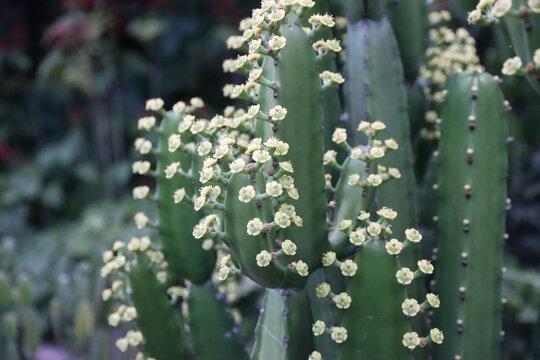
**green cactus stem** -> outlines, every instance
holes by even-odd
[[[134,305],[137,310],[137,324],[144,337],[144,347],[146,354],[159,360],[180,359],[186,359],[188,353],[185,341],[185,337],[182,333],[182,322],[180,317],[174,312],[164,291],[156,276],[150,266],[148,259],[143,254],[137,257],[137,263],[130,267],[129,276],[129,282],[132,293],[132,300]]]
[[[410,321],[402,312],[401,306],[406,296],[405,288],[396,281],[395,273],[399,268],[398,262],[386,252],[384,240],[377,240],[376,242],[364,247],[355,257],[355,262],[358,266],[358,270],[347,286],[347,292],[353,300],[342,320],[342,325],[348,330],[348,339],[339,348],[338,359],[343,360],[353,359],[360,360],[371,360],[376,359],[395,360],[412,359],[410,352],[401,343],[404,334],[411,331]]]
[[[268,359],[285,360],[307,359],[313,348],[313,341],[311,333],[311,325],[312,323],[307,294],[303,291],[283,290],[266,290],[264,299],[260,309],[260,314],[255,331],[255,343],[251,355],[251,360],[264,360]]]
[[[399,2],[390,9],[388,16],[396,37],[403,65],[406,80],[410,82],[415,81],[418,75],[418,71],[424,59],[424,55],[428,41],[427,36],[428,32],[427,15],[427,2],[424,0],[405,0]]]
[[[166,166],[179,161],[183,171],[188,172],[191,166],[192,158],[188,153],[180,151],[172,152],[168,150],[168,140],[170,136],[178,131],[178,125],[182,118],[182,115],[171,113],[166,114],[162,120],[159,131],[158,160],[156,169],[158,178],[156,191],[159,226],[159,239],[162,245],[165,257],[169,264],[169,269],[197,284],[203,284],[210,278],[215,262],[215,251],[204,250],[201,245],[201,240],[193,238],[192,228],[197,224],[201,217],[200,213],[195,212],[189,204],[172,202],[175,190],[183,188],[190,195],[193,191],[192,180],[179,176],[170,179],[166,178],[165,172]],[[184,135],[181,140],[186,143],[190,140],[188,136]]]
[[[219,293],[214,285],[210,283],[202,286],[192,285],[189,290],[188,308],[190,332],[194,347],[196,358],[202,360],[212,360],[216,359],[231,360],[242,360],[248,358],[247,352],[243,348],[238,328],[235,324],[229,308],[225,302],[224,295]]]
[[[438,258],[436,284],[441,300],[441,307],[435,317],[435,322],[445,332],[445,342],[436,351],[436,359],[500,359],[501,315],[501,275],[502,245],[505,229],[508,160],[506,141],[507,137],[504,100],[497,81],[488,74],[463,73],[455,76],[449,87],[447,100],[443,110],[439,155],[439,203],[438,207],[439,229]]]

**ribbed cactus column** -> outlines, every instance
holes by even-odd
[[[201,360],[212,360],[216,359],[231,360],[243,360],[248,358],[247,353],[243,347],[238,327],[234,323],[233,317],[223,295],[218,292],[214,284],[210,283],[202,286],[196,285],[192,285],[189,290],[188,306],[189,322],[190,330],[195,352],[196,359]]]
[[[438,215],[440,232],[436,284],[441,300],[441,307],[435,317],[436,323],[445,333],[445,343],[436,349],[436,358],[441,360],[500,359],[501,305],[501,275],[502,245],[505,228],[505,212],[508,162],[506,144],[507,137],[504,100],[497,81],[488,74],[476,74],[464,73],[458,75],[452,80],[443,112],[439,154],[439,198]]]
[[[189,176],[192,165],[192,158],[197,158],[196,154],[178,150],[173,144],[176,140],[184,143],[188,143],[193,140],[188,134],[178,135],[178,126],[185,116],[190,118],[191,114],[176,113],[172,111],[165,114],[159,128],[159,143],[156,151],[157,157],[156,175],[157,179],[156,195],[158,216],[159,239],[163,247],[163,252],[171,270],[180,276],[184,277],[197,284],[203,284],[210,279],[216,260],[215,251],[207,251],[202,248],[200,239],[195,239],[192,234],[192,229],[202,217],[200,213],[194,212],[189,204],[173,202],[175,191],[183,188],[190,195],[193,191],[193,181]],[[178,170],[188,172],[188,177],[180,176]],[[175,170],[178,165],[177,171],[171,174],[171,165]],[[169,141],[173,147],[169,148]]]
[[[260,315],[256,325],[255,334],[255,342],[251,356],[251,360],[264,360],[268,359],[285,360],[307,359],[313,348],[313,341],[311,335],[311,326],[312,322],[310,310],[308,304],[308,298],[305,291],[283,290],[273,290],[267,289],[260,310]]]

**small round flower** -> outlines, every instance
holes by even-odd
[[[397,255],[402,251],[403,247],[403,243],[402,243],[396,239],[392,239],[386,243],[385,246],[385,247],[387,251],[390,255]]]
[[[254,39],[256,40],[252,40],[248,43],[249,49],[249,53],[252,54],[257,52],[260,47],[262,43],[262,40],[260,39]]]
[[[286,228],[290,226],[291,224],[291,219],[289,215],[284,212],[280,211],[279,211],[275,213],[274,218],[275,221],[278,226],[282,228]]]
[[[357,185],[358,184],[360,179],[360,175],[358,174],[353,174],[348,177],[348,185],[353,186]]]
[[[424,260],[419,260],[417,263],[419,268],[422,273],[428,274],[432,274],[434,270],[434,268],[430,261],[423,259]]]
[[[374,158],[380,158],[384,157],[385,153],[384,154],[384,149],[380,147],[376,146],[375,146],[370,149],[370,155]]]
[[[474,24],[478,22],[481,19],[482,15],[481,11],[477,9],[473,9],[475,10],[470,11],[468,15],[467,20],[469,24]]]
[[[388,171],[389,175],[394,178],[398,179],[401,178],[401,174],[399,170],[396,168],[389,168]]]
[[[319,336],[325,333],[326,325],[323,321],[319,320],[318,319],[312,327],[313,334],[316,336]]]
[[[308,267],[308,264],[305,263],[301,260],[299,260],[296,265],[296,269],[299,275],[304,277],[309,275]]]
[[[102,292],[102,299],[103,301],[107,301],[112,297],[113,293],[111,289],[104,289]]]
[[[255,218],[251,220],[250,220],[247,225],[247,233],[250,235],[254,236],[259,235],[263,228],[263,224],[261,220],[259,218]]]
[[[379,223],[375,222],[370,222],[370,223],[367,228],[367,232],[372,236],[378,236],[381,232],[382,231],[381,226]]]
[[[197,152],[199,156],[203,156],[208,154],[211,150],[212,148],[212,144],[208,141],[204,141],[200,143],[197,149]]]
[[[341,309],[348,309],[350,306],[352,300],[350,296],[345,292],[343,292],[333,297],[332,299],[336,306],[337,307]]]
[[[409,299],[405,299],[401,306],[403,314],[407,316],[413,317],[417,315],[421,308],[416,299],[408,298]]]
[[[126,352],[129,346],[129,342],[127,338],[119,338],[115,343],[116,347],[122,352]]]
[[[348,334],[347,335],[347,330],[343,327],[335,327],[331,328],[331,339],[337,343],[342,343],[347,340]]]
[[[200,173],[200,179],[199,177],[200,182],[204,184],[211,180],[214,175],[214,172],[212,168],[204,168]]]
[[[249,71],[248,81],[251,82],[255,82],[261,77],[262,73],[262,69],[260,68],[254,68]]]
[[[183,188],[179,189],[178,189],[174,192],[173,197],[174,203],[178,203],[182,202],[182,201],[185,196],[185,189]]]
[[[436,294],[430,293],[429,292],[426,296],[426,299],[430,306],[434,308],[438,308],[440,306],[440,302],[439,298]]]
[[[390,138],[391,139],[386,139],[384,142],[387,148],[391,149],[392,150],[397,150],[399,148],[398,144],[394,139]]]
[[[217,164],[217,159],[208,157],[208,158],[205,159],[203,163],[203,169],[211,168],[212,167]]]
[[[154,98],[146,101],[146,103],[145,110],[156,111],[158,111],[162,109],[164,104],[164,101],[160,98]]]
[[[361,221],[367,221],[370,217],[370,213],[366,212],[367,211],[362,210],[358,216],[357,219]]]
[[[295,255],[297,250],[297,247],[295,243],[290,240],[286,239],[282,244],[281,247],[283,251],[286,255]]]
[[[107,320],[109,325],[112,327],[117,327],[121,320],[120,314],[119,316],[118,312],[114,312],[114,313],[109,314]]]
[[[332,136],[332,141],[338,144],[344,143],[347,139],[347,134],[346,129],[342,128],[336,128]]]
[[[444,338],[443,332],[437,328],[434,328],[430,330],[430,336],[433,342],[437,344],[441,344],[443,342]]]
[[[348,259],[349,260],[346,260],[340,264],[340,269],[343,275],[351,277],[355,275],[357,271],[358,267],[356,263],[352,260]]]
[[[244,43],[244,37],[242,36],[231,36],[227,39],[226,44],[228,49],[239,49]]]
[[[359,228],[349,234],[349,241],[353,244],[357,246],[361,245],[365,242],[366,238],[365,232],[367,231],[363,228]]]
[[[249,203],[255,196],[256,195],[254,187],[251,185],[247,185],[249,186],[242,187],[239,191],[238,200],[244,203]]]
[[[279,162],[279,167],[284,171],[290,173],[294,173],[293,167],[291,162],[290,161],[286,161],[284,162]]]
[[[174,162],[166,166],[164,171],[166,178],[169,179],[173,178],[181,169],[181,165],[180,162]]]
[[[287,109],[279,105],[276,105],[276,106],[269,110],[269,114],[272,119],[272,120],[277,121],[283,120],[286,117],[287,113]]]
[[[336,161],[337,152],[334,150],[329,150],[325,152],[323,156],[323,163],[324,165],[328,165]]]
[[[129,306],[128,307],[127,306],[122,314],[122,319],[125,321],[130,321],[134,320],[137,316],[137,312],[135,307]]]
[[[374,187],[376,187],[382,184],[382,177],[379,175],[374,174],[370,174],[366,179],[368,184]]]
[[[143,199],[147,198],[148,195],[150,190],[148,186],[138,186],[133,189],[133,198],[136,199]]]
[[[221,282],[222,281],[226,280],[230,272],[230,268],[227,266],[221,266],[219,269],[218,274],[218,278]]]
[[[168,141],[168,151],[170,152],[174,152],[182,145],[181,138],[179,134],[173,134],[169,136]]]
[[[286,44],[286,38],[282,36],[278,36],[274,35],[268,42],[268,45],[270,49],[276,51],[282,49]]]
[[[405,230],[405,234],[408,241],[415,243],[417,243],[421,241],[422,240],[422,236],[419,231],[413,228],[410,228]]]
[[[220,159],[227,155],[229,152],[229,146],[225,144],[217,146],[216,147],[215,152],[213,156],[216,159]]]
[[[515,56],[517,57],[510,58],[505,61],[503,65],[502,73],[505,75],[514,75],[522,66],[522,62],[520,58],[521,57]]]
[[[194,98],[190,99],[190,103],[193,108],[200,108],[204,107],[204,103],[202,99],[198,97],[192,97]]]
[[[155,126],[156,122],[156,118],[152,116],[147,116],[149,117],[143,117],[138,120],[138,129],[140,130],[144,130],[149,131]]]
[[[181,114],[186,108],[186,104],[182,101],[180,101],[174,104],[172,109],[174,113],[179,114]]]
[[[492,7],[492,10],[493,14],[497,17],[501,17],[503,16],[511,9],[512,5],[512,0],[496,0]]]
[[[194,226],[192,234],[195,237],[193,238],[199,239],[203,237],[206,234],[207,230],[207,226],[203,223],[201,223]]]
[[[151,241],[149,237],[147,236],[145,236],[139,239],[139,250],[141,251],[145,251],[150,247]]]
[[[540,48],[534,52],[533,61],[536,66],[540,66]],[[540,11],[540,4],[539,6],[539,13]]]
[[[399,283],[403,285],[407,285],[411,283],[414,278],[415,277],[413,272],[408,268],[404,267],[402,268],[396,272],[396,278],[398,282]]]
[[[332,251],[329,251],[325,253],[322,258],[322,262],[323,266],[329,266],[333,264],[336,259],[336,253]]]
[[[261,163],[265,163],[271,160],[271,157],[269,153],[265,150],[257,150],[253,152],[252,158],[257,162]]]
[[[363,155],[363,151],[362,148],[358,147],[354,147],[351,151],[350,157],[353,159],[361,159]]]
[[[151,164],[149,161],[135,161],[132,166],[132,170],[133,174],[138,174],[143,175],[147,173],[150,170]]]
[[[244,160],[240,158],[235,160],[229,165],[229,166],[232,173],[238,173],[242,171],[245,167],[246,164]]]
[[[403,337],[402,344],[406,347],[411,350],[414,350],[419,344],[420,346],[420,338],[416,332],[408,332],[403,335]]]
[[[322,360],[322,356],[320,352],[316,351],[314,351],[309,355],[308,360]]]
[[[329,284],[325,282],[318,284],[316,288],[316,296],[322,298],[327,297],[330,292],[331,288]]]
[[[267,251],[266,250],[262,250],[262,251],[258,253],[256,257],[257,265],[260,267],[265,267],[269,265],[272,259],[272,258],[271,254]]]
[[[295,200],[298,200],[299,198],[299,194],[297,189],[295,188],[290,188],[292,189],[287,189],[287,193],[289,197]],[[297,221],[293,219],[293,221],[297,222]],[[300,226],[299,224],[298,226]]]
[[[144,155],[149,153],[152,149],[152,143],[148,140],[143,138],[139,138],[134,141],[135,148],[140,154]]]
[[[397,212],[387,207],[383,207],[377,211],[377,215],[389,220],[394,220],[397,216]]]
[[[181,120],[178,126],[178,132],[183,133],[188,130],[192,126],[194,121],[195,121],[195,116],[188,114],[183,117],[182,122]]]
[[[338,230],[343,231],[349,229],[352,224],[352,220],[348,219],[344,219],[340,221],[338,225]]]
[[[137,212],[134,216],[134,220],[138,229],[143,229],[148,224],[149,220],[145,213],[143,212]]]
[[[380,131],[386,128],[386,125],[382,122],[378,120],[377,120],[370,124],[370,126],[373,130]]]
[[[283,191],[283,187],[280,183],[276,181],[272,181],[267,183],[265,188],[268,195],[272,197],[278,197],[282,195]]]

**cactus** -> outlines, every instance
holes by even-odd
[[[524,0],[504,1],[500,0],[492,3],[488,2],[479,2],[474,10],[469,12],[468,21],[472,24],[476,24],[486,26],[495,24],[504,23],[516,56],[506,60],[501,71],[505,75],[512,75],[525,76],[530,84],[539,95],[540,93],[540,6],[537,0]]]
[[[482,177],[482,166],[456,163],[455,149],[467,149],[469,137],[482,145],[498,143],[503,122],[494,104],[503,104],[489,75],[461,75],[452,87],[443,119],[441,147],[441,200],[439,218],[448,212],[442,228],[438,255],[442,266],[437,283],[445,313],[435,316],[450,344],[439,346],[445,336],[438,328],[426,329],[425,320],[438,313],[439,299],[435,293],[425,291],[423,276],[433,274],[434,266],[419,254],[431,254],[432,243],[420,249],[421,234],[416,230],[416,183],[410,137],[405,76],[392,26],[386,17],[391,1],[343,1],[351,19],[346,44],[345,78],[336,72],[336,55],[345,45],[330,37],[335,21],[321,0],[267,0],[239,25],[243,35],[229,37],[226,46],[245,53],[223,62],[223,71],[248,76],[246,83],[225,85],[222,92],[236,104],[209,118],[205,104],[200,98],[174,104],[169,111],[161,98],[147,100],[146,109],[158,115],[139,118],[139,129],[147,131],[158,146],[143,137],[136,140],[135,147],[143,156],[153,155],[157,161],[153,171],[150,159],[138,160],[132,168],[137,175],[152,175],[157,182],[154,194],[147,180],[132,191],[136,200],[154,200],[158,214],[155,222],[142,212],[135,216],[136,225],[144,234],[125,243],[120,241],[103,254],[102,275],[114,279],[102,296],[123,303],[107,318],[112,326],[130,322],[135,327],[116,342],[121,351],[137,346],[137,359],[245,359],[251,351],[250,359],[424,359],[430,353],[477,358],[477,353],[468,354],[478,336],[472,335],[465,341],[455,335],[454,325],[459,311],[474,312],[479,306],[472,291],[467,290],[467,301],[456,301],[453,274],[463,273],[461,250],[450,249],[449,237],[458,235],[450,219],[465,211],[478,211],[487,204],[480,199],[489,186],[479,192],[479,199],[460,199],[459,209],[450,209],[451,201],[459,201],[451,187],[468,175]],[[428,85],[424,90],[434,113],[445,99],[447,77],[464,68],[479,69],[473,41],[465,30],[452,31],[442,26],[432,32],[433,45],[426,54],[430,61],[418,71]],[[236,306],[223,283],[234,286],[244,284],[247,277],[264,289],[252,346],[231,316]],[[415,79],[421,57],[424,32],[421,25],[410,38],[400,33],[402,49],[409,50],[404,39],[414,41],[410,53],[404,54],[409,80]],[[462,112],[476,112],[476,132],[458,133]],[[497,283],[489,281],[484,287],[474,284],[489,302],[499,296]],[[481,137],[484,119],[492,115],[498,130]],[[421,3],[404,5],[426,24]],[[471,99],[471,87],[458,84],[479,80],[479,99]],[[428,20],[433,24],[449,17],[448,12],[432,13]],[[395,26],[405,23],[405,16],[394,10],[392,15]],[[467,272],[478,282],[480,272],[472,262]],[[341,116],[340,92],[347,103],[347,116]],[[502,155],[491,158],[503,175]],[[448,131],[444,126],[446,117],[457,117]],[[495,251],[484,261],[499,265]],[[499,219],[493,219],[491,231],[501,231]],[[503,189],[497,187],[497,199],[506,196]],[[482,157],[486,150],[475,149],[473,155]],[[449,68],[443,60],[447,56],[453,59]],[[481,237],[472,227],[467,235]],[[471,223],[485,220],[469,215]],[[461,133],[460,141],[446,139]],[[470,325],[476,334],[480,322]]]
[[[501,276],[502,246],[505,224],[507,162],[505,109],[504,100],[497,81],[488,74],[473,74],[465,73],[456,76],[450,84],[447,101],[443,111],[439,152],[438,215],[440,232],[436,284],[441,300],[441,309],[435,316],[435,321],[445,333],[447,339],[436,351],[437,359],[456,359],[483,358],[496,359],[500,357],[499,345],[501,333]]]

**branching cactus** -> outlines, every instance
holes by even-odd
[[[478,2],[476,8],[469,12],[468,21],[472,24],[476,24],[485,26],[489,25],[498,24],[502,21],[505,25],[515,52],[516,56],[506,60],[501,71],[505,75],[511,75],[526,76],[529,82],[536,92],[540,94],[540,1],[536,0],[483,0]]]
[[[382,93],[386,87],[378,69],[366,75],[374,84],[376,99],[348,90],[347,95],[365,105],[370,117],[349,115],[351,128],[338,127],[328,135],[328,126],[335,123],[338,101],[326,101],[329,89],[334,91],[347,80],[335,70],[332,57],[343,49],[339,40],[326,37],[335,23],[333,16],[313,12],[314,0],[266,1],[239,25],[243,35],[229,38],[226,45],[245,53],[224,62],[223,70],[248,76],[246,83],[225,85],[223,95],[248,104],[243,107],[230,107],[209,119],[203,117],[204,102],[199,98],[177,103],[167,111],[162,99],[150,99],[145,107],[155,115],[139,119],[139,129],[150,132],[149,138],[137,138],[135,147],[143,156],[154,155],[156,165],[147,157],[133,164],[134,173],[153,176],[158,182],[154,194],[148,184],[133,188],[133,197],[156,202],[157,220],[144,213],[135,214],[136,225],[144,232],[141,237],[117,243],[104,256],[102,275],[115,279],[103,298],[122,302],[108,318],[113,327],[125,322],[129,332],[116,343],[123,352],[136,347],[138,359],[244,359],[248,352],[225,297],[214,288],[216,283],[248,277],[265,289],[250,359],[405,359],[415,348],[444,341],[440,329],[418,330],[410,319],[439,306],[437,294],[406,294],[407,286],[433,271],[433,264],[410,251],[423,236],[384,203],[392,196],[381,197],[375,207],[376,192],[384,184],[404,182],[404,177],[397,167],[406,165],[407,183],[413,177],[410,145],[403,143],[400,148],[395,138],[408,142],[407,114],[400,63],[391,63],[392,84],[402,84],[391,93],[398,105],[384,109]],[[365,47],[366,56],[382,62],[388,48],[393,51],[397,46],[382,35],[380,47]],[[374,24],[391,35],[390,24],[383,18]],[[385,165],[386,154],[397,155],[391,166]],[[414,219],[414,211],[406,210],[403,219]],[[375,14],[384,11],[385,7],[372,7]],[[392,231],[395,218],[402,222]],[[339,150],[346,156],[344,161],[337,155]]]

